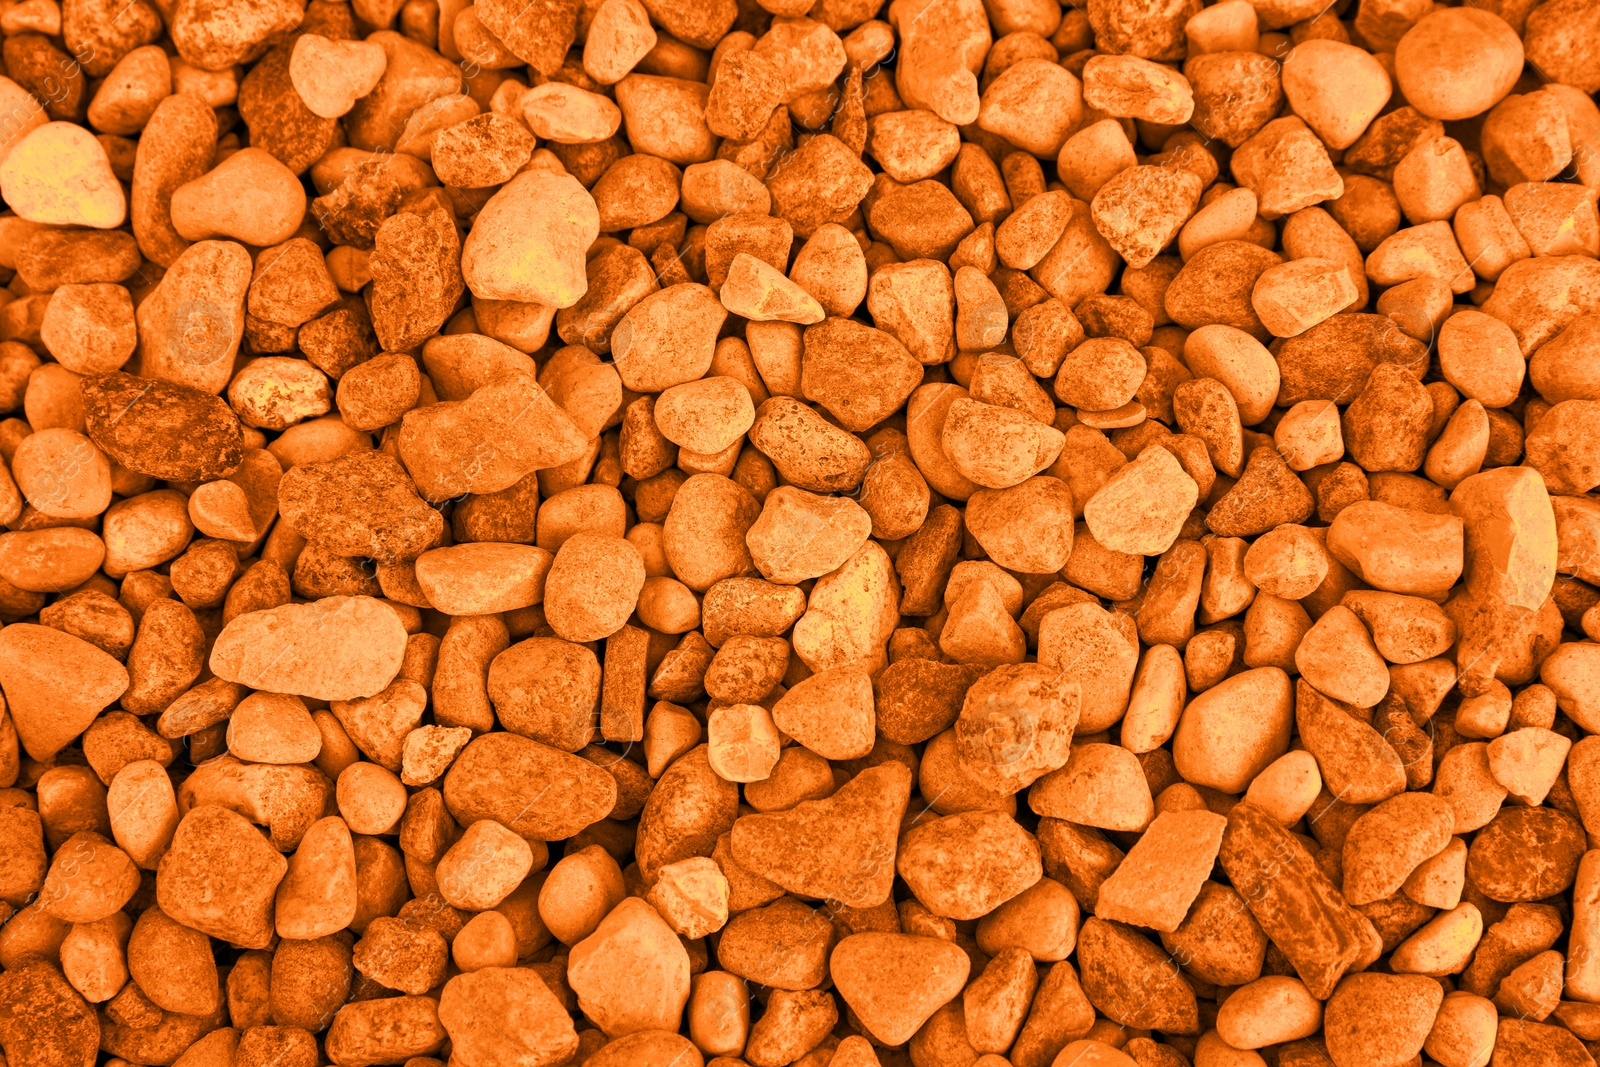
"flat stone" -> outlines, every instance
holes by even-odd
[[[737,864],[801,896],[836,900],[849,907],[875,907],[888,899],[894,876],[892,858],[901,821],[911,794],[911,774],[902,763],[891,761],[861,772],[827,799],[805,801],[785,811],[745,815],[733,823],[732,846]]]
[[[113,460],[130,471],[170,481],[207,481],[225,477],[236,470],[244,458],[240,420],[220,397],[180,384],[117,372],[83,379],[80,385],[88,437]]]
[[[374,695],[390,683],[399,670],[405,654],[408,634],[394,610],[372,597],[340,595],[301,604],[291,604],[237,616],[223,628],[212,649],[210,667],[216,676],[261,690],[331,700],[349,700]]]
[[[1099,917],[1172,933],[1181,924],[1214,865],[1227,821],[1226,817],[1204,810],[1166,811],[1157,816],[1112,875],[1102,884],[1094,912]]]

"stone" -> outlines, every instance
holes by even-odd
[[[887,1046],[899,1045],[910,1039],[935,1012],[961,992],[971,967],[967,955],[951,942],[937,938],[887,932],[861,932],[840,940],[829,959],[829,970],[841,998],[871,1035]]]
[[[306,33],[296,38],[288,69],[295,89],[312,113],[324,118],[335,119],[349,112],[356,102],[374,89],[385,72],[387,57],[380,45],[362,41],[331,40],[319,34]]]
[[[170,20],[170,32],[179,53],[186,61],[204,70],[219,71],[256,58],[264,51],[267,41],[299,26],[306,8],[297,0],[255,0],[237,7],[213,0],[180,0]]]
[[[286,472],[278,488],[279,509],[284,521],[306,538],[320,544],[336,555],[372,557],[382,564],[414,559],[439,540],[444,526],[440,514],[417,497],[401,464],[388,454],[373,451],[356,453],[324,463],[299,464]]]
[[[252,274],[251,258],[245,249],[235,242],[205,240],[189,245],[176,255],[154,291],[136,306],[136,316],[140,338],[140,371],[145,378],[163,380],[213,394],[221,393],[231,378],[235,356],[244,333],[246,296]]]
[[[1227,821],[1225,817],[1208,811],[1169,811],[1158,814],[1116,871],[1102,884],[1096,906],[1097,917],[1170,932],[1178,929],[1214,865]]]
[[[528,968],[486,967],[451,977],[439,996],[438,1019],[452,1041],[452,1060],[460,1059],[463,1067],[552,1067],[567,1060],[579,1047],[578,1036],[565,1009],[540,974]]]
[[[548,842],[568,838],[608,815],[617,802],[617,781],[603,769],[581,758],[515,734],[497,732],[481,735],[469,743],[446,774],[443,789],[446,804],[459,823],[466,824],[481,819],[494,819],[520,836]]]
[[[452,313],[464,287],[461,245],[453,213],[439,198],[441,194],[420,193],[413,201],[402,201],[399,211],[385,219],[377,229],[369,262],[372,278],[369,300],[373,329],[385,351],[411,352],[438,332]]]
[[[123,665],[99,648],[82,639],[49,627],[17,622],[0,630],[0,682],[17,736],[26,752],[36,760],[48,760],[91,725],[98,713],[128,689],[129,675]]]
[[[1347,971],[1365,957],[1368,944],[1365,919],[1350,907],[1303,846],[1267,812],[1249,803],[1238,804],[1230,811],[1219,854],[1220,863],[1263,931],[1282,951],[1315,998],[1326,999]]]
[[[408,411],[402,419],[398,453],[425,500],[441,502],[467,493],[486,494],[510,488],[528,473],[560,466],[582,455],[589,445],[570,416],[559,407],[531,374],[516,373],[481,386],[464,400],[443,402]]]
[[[1131,554],[1158,555],[1170,548],[1198,499],[1198,486],[1167,449],[1151,446],[1142,451],[1136,459],[1115,471],[1083,506],[1084,519],[1096,541],[1106,548]]]
[[[475,298],[490,300],[515,300],[559,308],[571,307],[586,293],[585,252],[599,234],[599,214],[592,197],[574,178],[536,171],[522,174],[503,186],[482,208],[462,250],[461,271]]]
[[[895,838],[910,795],[911,775],[902,764],[892,761],[863,771],[826,799],[804,801],[785,811],[745,815],[733,823],[732,852],[740,866],[802,896],[836,900],[849,907],[875,907],[887,900],[894,873]]]
[[[842,566],[866,541],[871,530],[871,518],[855,501],[842,497],[823,497],[788,486],[780,486],[769,492],[760,516],[745,535],[753,563],[767,580],[783,584],[796,584],[810,578],[818,578]]]
[[[372,696],[393,681],[403,661],[408,636],[396,612],[372,597],[336,595],[305,604],[292,604],[239,615],[224,627],[211,652],[210,667],[218,677],[268,691],[331,700],[347,700]]]
[[[1091,916],[1079,931],[1077,953],[1084,991],[1090,1001],[1113,1022],[1126,1026],[1149,1027],[1175,1033],[1193,1033],[1199,1030],[1198,1005],[1193,991],[1181,972],[1169,966],[1165,952],[1128,926]]]
[[[0,975],[0,1042],[9,1063],[21,1067],[93,1067],[100,1043],[100,1028],[95,1012],[50,962],[39,958],[10,968]]]
[[[6,153],[0,165],[0,195],[19,217],[34,222],[63,226],[81,226],[107,230],[118,228],[127,217],[127,201],[112,169],[104,148],[86,128],[70,122],[51,122],[33,129]]]
[[[970,919],[982,916],[1037,882],[1042,875],[1038,842],[1003,811],[979,810],[950,815],[918,825],[903,838],[895,867],[915,895],[934,914],[956,919]]]
[[[163,911],[181,924],[245,948],[265,948],[273,937],[273,901],[277,888],[287,871],[289,862],[242,816],[226,808],[204,805],[193,808],[181,820],[170,848],[156,870],[156,898]]]
[[[601,922],[595,932],[571,948],[566,979],[578,998],[580,1009],[608,1033],[620,1036],[647,1030],[672,1030],[677,1027],[689,995],[690,961],[677,936],[647,901],[631,897],[616,906]]]

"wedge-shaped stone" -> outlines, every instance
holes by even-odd
[[[1365,956],[1368,935],[1366,919],[1351,908],[1297,839],[1263,810],[1247,802],[1236,805],[1230,812],[1219,855],[1223,869],[1266,934],[1284,953],[1314,997],[1326,1000],[1345,972]]]
[[[1096,907],[1096,916],[1171,933],[1179,927],[1212,869],[1227,822],[1225,817],[1206,810],[1167,811],[1157,816],[1115,872],[1102,884]]]
[[[874,741],[874,704],[871,678],[866,671],[846,665],[813,674],[790,689],[777,701],[771,712],[775,725],[786,735],[817,754],[835,760],[862,758],[871,752]]]
[[[734,822],[731,850],[738,865],[800,896],[822,898],[853,907],[875,907],[887,900],[894,876],[893,861],[899,827],[911,794],[911,774],[903,763],[891,761],[861,772],[829,798],[803,802],[786,811],[747,815]]]
[[[971,967],[968,957],[956,944],[941,939],[885,932],[865,932],[842,939],[830,957],[830,971],[837,991],[868,1032],[886,1045],[898,1045],[908,1041],[935,1012],[961,992]]]

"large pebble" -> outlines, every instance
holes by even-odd
[[[101,711],[128,688],[128,671],[108,654],[83,639],[46,626],[19,622],[0,630],[0,682],[18,738],[29,755],[38,760],[49,759],[83,732]]]
[[[574,178],[536,171],[519,175],[500,189],[481,210],[462,250],[462,273],[475,298],[489,300],[513,300],[560,308],[573,306],[586,293],[585,253],[599,234],[599,215],[593,198]]]
[[[6,154],[0,165],[0,192],[8,206],[21,218],[44,224],[113,229],[124,223],[128,204],[102,144],[85,128],[70,122],[52,122],[34,129]]]
[[[288,862],[244,817],[228,809],[203,804],[190,810],[180,823],[171,845],[156,871],[156,898],[163,911],[184,925],[242,947],[265,948],[273,937],[273,906],[276,890],[288,869]]]
[[[290,604],[240,615],[226,625],[216,640],[210,656],[210,668],[218,677],[272,692],[293,694],[324,700],[346,700],[372,696],[388,685],[400,669],[407,643],[406,629],[393,609],[369,596],[333,596],[305,604]]]

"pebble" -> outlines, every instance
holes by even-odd
[[[272,692],[289,693],[324,700],[345,700],[374,695],[390,683],[401,666],[406,646],[406,631],[394,611],[368,596],[336,596],[303,605],[286,605],[240,615],[223,628],[210,655],[210,667],[219,677]]]
[[[214,238],[232,238],[251,245],[265,246],[287,241],[298,230],[306,212],[307,199],[296,176],[272,155],[258,148],[244,148],[230,156],[212,171],[173,190],[171,198],[172,224],[180,236],[191,242]]]
[[[0,164],[0,195],[20,218],[47,225],[88,227],[110,231],[120,226],[127,217],[127,199],[113,172],[104,147],[84,128],[69,122],[49,122],[32,130],[9,148]]]
[[[316,33],[305,33],[296,38],[289,65],[289,75],[295,90],[313,113],[325,119],[335,119],[347,114],[359,100],[371,93],[385,73],[387,56],[382,47],[369,42],[348,40],[332,40]]]

